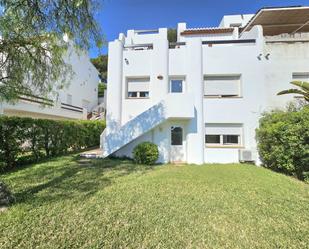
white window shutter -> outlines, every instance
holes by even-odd
[[[149,90],[149,85],[150,81],[149,78],[139,78],[141,79],[135,78],[137,79],[128,79],[128,92],[148,92]]]
[[[242,124],[205,124],[205,134],[208,135],[242,135]]]
[[[213,96],[227,96],[225,95],[239,96],[240,94],[240,76],[206,76],[204,82],[204,95]]]

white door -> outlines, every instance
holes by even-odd
[[[185,160],[184,141],[184,130],[182,126],[171,126],[171,131],[170,129],[171,134],[170,145],[170,161],[173,162],[184,162]]]

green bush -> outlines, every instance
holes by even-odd
[[[149,142],[144,142],[139,144],[134,148],[133,153],[133,158],[136,163],[149,165],[153,165],[158,160],[159,154],[158,148],[156,144]]]
[[[256,132],[256,135],[258,143],[258,148],[262,163],[266,167],[278,172],[281,172],[286,174],[295,176],[299,179],[304,180],[308,179],[309,171],[309,108],[308,106],[298,111],[275,111],[264,114],[260,121],[260,125]]]
[[[0,116],[0,169],[8,169],[20,165],[38,161],[47,157],[62,155],[72,152],[99,145],[100,139],[100,135],[105,127],[105,121],[88,121],[84,120],[80,121],[58,121],[54,120],[14,117]]]
[[[7,206],[11,204],[15,199],[11,192],[8,188],[4,183],[0,181],[0,207]]]

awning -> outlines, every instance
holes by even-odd
[[[257,25],[261,25],[263,28],[263,34],[266,36],[271,36],[286,33],[292,34],[298,32],[309,32],[309,7],[304,7],[296,6],[298,7],[267,8],[263,8],[259,10],[243,29],[242,32],[249,31],[253,26]]]

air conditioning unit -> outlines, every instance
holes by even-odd
[[[253,150],[240,149],[239,152],[239,161],[242,162],[254,162],[256,160],[255,155],[256,154],[251,151]]]

